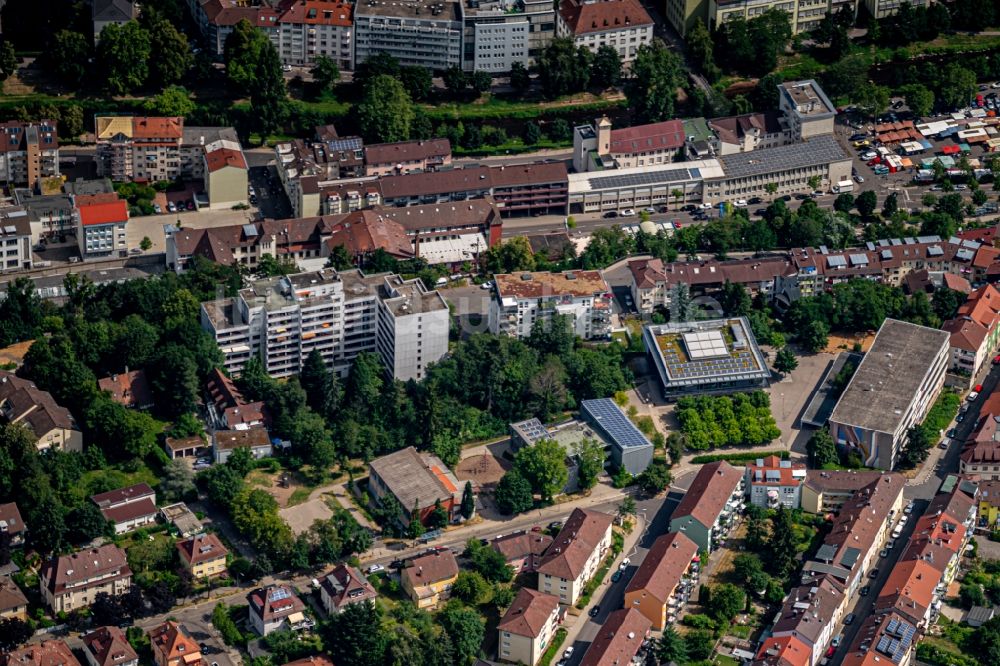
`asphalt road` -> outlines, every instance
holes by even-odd
[[[249,172],[249,179],[257,197],[257,204],[261,217],[279,220],[292,218],[292,209],[287,196],[283,189],[273,166],[251,166]]]

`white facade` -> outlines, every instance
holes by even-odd
[[[378,300],[378,324],[377,347],[387,371],[394,377],[403,381],[411,379],[420,380],[425,376],[427,366],[441,359],[448,352],[448,338],[450,323],[450,314],[447,304],[437,291],[427,292],[419,279],[404,281],[396,276],[385,278],[384,290],[389,297]]]
[[[546,273],[540,272],[497,275],[489,310],[489,331],[496,335],[502,334],[520,338],[528,338],[536,321],[546,321],[557,315],[569,316],[575,336],[585,339],[604,339],[610,335],[611,296],[609,288],[598,271],[570,271],[562,273]]]
[[[538,590],[559,597],[560,604],[569,605],[575,604],[581,594],[586,584],[596,573],[606,552],[611,546],[612,532],[609,526],[600,543],[590,553],[584,565],[575,579],[569,579],[545,573],[539,572],[538,577]]]
[[[81,254],[85,259],[95,257],[106,256],[113,253],[126,250],[126,221],[106,224],[82,225],[78,226],[78,245]]]
[[[483,71],[496,74],[509,72],[514,62],[519,62],[528,67],[528,41],[530,25],[527,19],[506,22],[486,22],[481,20],[474,25],[472,71]]]
[[[363,63],[378,53],[389,53],[405,66],[419,65],[432,70],[445,70],[454,66],[461,66],[463,34],[462,5],[454,0],[439,0],[434,2],[422,0],[411,4],[380,1],[358,4],[355,14],[355,64]]]

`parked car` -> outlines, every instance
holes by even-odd
[[[864,586],[864,587],[860,589],[859,594],[863,597],[867,596],[870,592],[870,586]]]
[[[855,618],[856,617],[854,613],[850,613],[845,617],[844,622],[845,626],[849,626],[850,625],[854,622]]]
[[[621,216],[626,217],[634,216],[636,213],[634,209],[628,208],[621,211]]]
[[[623,571],[619,569],[614,572],[611,577],[611,582],[616,582],[621,579],[622,575],[623,575]]]
[[[703,202],[699,207],[704,210],[710,209],[713,208],[713,204],[712,204],[708,202]]]
[[[367,573],[369,574],[373,574],[381,572],[385,570],[384,566],[380,564],[373,564],[368,568]]]
[[[488,290],[492,288],[493,284],[491,280],[480,285],[480,288],[484,290]]]
[[[849,137],[849,141],[862,141],[867,139],[867,134],[863,133],[855,133]]]
[[[855,182],[859,184],[864,183],[864,179],[863,176],[859,175],[855,175],[853,178]]]
[[[885,558],[887,557],[889,553],[888,549],[884,549],[880,551],[879,556],[881,558]]]
[[[162,209],[160,205],[154,202],[153,206],[154,212],[157,214],[162,214]]]
[[[615,211],[609,211],[605,213],[604,213],[603,217],[609,219],[618,217],[618,213]]]
[[[979,395],[978,391],[973,390],[975,391],[970,392],[967,397],[966,400],[970,402],[972,402],[976,400],[979,396]]]
[[[698,206],[694,204],[687,204],[681,208],[681,211],[687,212],[691,212],[697,210]]]
[[[630,559],[627,557],[622,560],[622,561],[619,566],[619,570],[623,570],[627,568],[628,567],[630,563]]]
[[[756,205],[761,204],[764,200],[760,197],[758,197],[754,196],[756,197],[752,197],[747,201],[751,205]]]
[[[734,202],[733,203],[734,206],[738,208],[745,208],[748,206],[748,202],[744,199],[739,199]]]
[[[589,612],[589,616],[593,618],[593,617],[597,617],[597,616],[600,612],[600,605],[594,605]]]
[[[862,148],[869,147],[871,144],[870,140],[865,139],[854,141],[852,145],[856,148]]]
[[[177,207],[175,203],[171,201],[172,202],[168,202],[167,207],[168,212],[173,213],[177,211]]]
[[[188,211],[195,211],[195,204],[193,200],[189,200],[186,205]]]
[[[571,646],[567,647],[563,654],[562,658],[567,660],[571,657],[574,652],[574,646]]]
[[[655,208],[651,207],[647,207],[643,209],[645,212],[650,214],[654,214],[657,212]]]

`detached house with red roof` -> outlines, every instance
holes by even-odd
[[[515,599],[497,625],[498,634],[498,656],[500,660],[532,666],[540,659],[562,619],[558,597],[527,588],[521,588]]]
[[[595,54],[601,46],[610,46],[616,50],[624,64],[634,61],[639,46],[652,42],[654,22],[638,0],[561,0],[557,14],[556,37],[571,37],[577,47],[583,46]]]
[[[98,195],[99,200],[91,202],[89,197],[76,197],[76,206],[78,223],[76,232],[79,251],[84,260],[117,256],[126,252],[126,226],[129,220],[129,214],[127,202],[116,197],[112,200],[102,195]]]
[[[290,587],[282,585],[271,585],[266,587],[256,589],[248,594],[250,625],[258,635],[265,636],[277,630],[291,630],[295,631],[313,627],[314,623],[305,614],[305,604]]]
[[[209,209],[230,209],[234,206],[248,204],[248,166],[240,144],[226,140],[220,140],[205,146],[201,159],[203,159],[204,186],[209,202]]]
[[[154,524],[158,513],[155,491],[146,483],[140,483],[132,486],[94,495],[90,498],[99,508],[106,519],[114,524],[116,534],[123,534],[143,526]]]
[[[993,357],[1000,345],[1000,290],[991,284],[986,284],[971,293],[964,304],[960,307],[955,318],[944,323],[941,328],[950,334],[950,364],[947,383],[969,389],[980,369]]]
[[[138,666],[139,660],[138,655],[127,640],[123,631],[118,626],[101,626],[82,637],[84,655],[89,666]]]
[[[752,666],[811,666],[811,651],[808,645],[795,636],[789,635],[781,637],[769,637],[761,645]]]
[[[174,621],[169,620],[149,631],[149,635],[155,666],[206,666],[207,662],[202,658],[200,645],[191,635],[185,626]]]

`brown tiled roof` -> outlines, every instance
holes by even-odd
[[[453,553],[449,550],[440,550],[428,554],[416,557],[406,562],[406,566],[401,572],[401,576],[408,579],[413,589],[450,579],[458,575],[459,567]]]
[[[703,465],[672,515],[672,520],[683,517],[690,516],[707,528],[711,528],[725,507],[742,478],[742,473],[727,462],[719,461]]]
[[[362,210],[351,213],[344,219],[332,224],[330,228],[330,238],[325,242],[331,249],[342,245],[353,256],[370,254],[380,249],[397,258],[412,258],[414,254],[413,245],[404,228],[396,221],[373,210]]]
[[[683,121],[674,119],[657,123],[611,130],[609,150],[611,154],[626,154],[647,152],[653,150],[675,150],[684,145],[686,138]]]
[[[13,536],[24,532],[25,525],[15,502],[8,503],[0,504],[0,531],[4,531]]]
[[[575,270],[562,272],[520,272],[512,274],[498,274],[494,276],[499,297],[538,298],[566,295],[588,297],[598,294],[610,293],[610,289],[599,270]]]
[[[209,172],[214,172],[220,170],[225,167],[232,167],[245,170],[247,169],[247,164],[243,154],[241,151],[228,148],[219,148],[205,154],[206,167]]]
[[[940,573],[930,563],[920,560],[899,562],[892,569],[875,602],[874,609],[880,612],[894,610],[915,623],[922,622],[925,614],[933,602],[934,590],[940,581]]]
[[[147,497],[155,497],[155,493],[151,487],[146,483],[140,483],[131,486],[93,495],[90,499],[101,508],[113,506],[130,501],[134,501],[138,498]]]
[[[321,585],[325,589],[335,608],[340,608],[350,604],[377,598],[377,592],[365,576],[354,567],[343,563],[337,566],[326,576],[322,580]]]
[[[62,640],[46,640],[39,644],[30,644],[0,655],[0,665],[5,666],[81,666],[66,643]]]
[[[102,515],[108,520],[116,524],[120,524],[140,518],[155,517],[158,512],[157,508],[152,499],[147,498],[139,501],[135,501],[125,504],[101,509]]]
[[[806,465],[802,463],[785,461],[774,455],[762,458],[760,466],[756,461],[747,462],[746,468],[752,485],[763,486],[796,486],[801,484],[805,478]],[[777,472],[779,478],[768,478],[768,472]]]
[[[882,472],[869,470],[839,471],[810,470],[807,470],[805,485],[818,492],[854,492],[869,485],[882,476]]]
[[[629,664],[640,648],[651,627],[651,622],[635,608],[616,610],[610,614],[583,656],[579,666],[613,666]]]
[[[811,659],[812,653],[810,647],[794,636],[786,636],[778,638],[770,637],[762,643],[752,666],[811,666]]]
[[[880,614],[873,614],[867,617],[859,628],[854,640],[842,662],[842,666],[884,666],[888,663],[901,663],[912,648],[912,643],[918,635],[916,626],[904,617],[894,612]],[[898,646],[898,651],[891,655],[873,648],[879,644],[884,636],[890,639],[888,646]],[[910,637],[900,641],[901,636]],[[893,632],[888,632],[891,625]]]
[[[752,285],[771,282],[778,276],[788,276],[796,274],[796,268],[787,257],[764,257],[720,261],[714,260],[675,262],[666,264],[660,259],[643,259],[630,261],[628,265],[633,278],[639,288],[652,288],[661,283],[670,286],[681,282],[694,286],[723,285],[726,281],[746,285]]]
[[[538,184],[560,183],[568,184],[568,172],[565,162],[561,161],[546,162],[489,167],[489,179],[495,188],[505,188],[526,186]],[[636,0],[625,0],[634,2]]]
[[[0,404],[7,400],[12,412],[11,420],[26,425],[36,437],[40,438],[55,428],[70,430],[77,430],[76,425],[69,410],[57,404],[49,392],[38,390],[33,383],[6,371],[0,371]]]
[[[181,139],[183,132],[183,125],[184,119],[180,117],[138,117],[133,117],[133,139],[147,138],[152,139]]]
[[[196,448],[204,447],[206,445],[205,441],[198,435],[184,438],[174,438],[168,437],[165,439],[165,443],[168,448],[173,451],[178,451],[188,449],[193,447]]]
[[[549,620],[559,607],[558,597],[523,586],[518,593],[513,602],[497,625],[498,630],[521,636],[535,638],[539,636]]]
[[[392,199],[404,196],[417,196],[444,193],[489,190],[492,182],[490,178],[491,171],[489,167],[480,166],[457,169],[450,169],[432,172],[403,174],[383,177],[376,181],[385,199]],[[354,190],[359,188],[360,184],[355,184]]]
[[[269,446],[270,442],[267,430],[261,427],[255,427],[245,430],[235,430],[217,431],[214,436],[214,446],[222,450],[230,450],[245,447],[251,448]]]
[[[95,660],[99,666],[117,666],[138,660],[138,656],[120,628],[115,626],[101,626],[82,637],[85,648]]]
[[[823,576],[817,580],[793,589],[785,599],[779,617],[772,627],[773,635],[791,634],[804,638],[814,645],[818,642],[819,637],[828,624],[832,622],[836,611],[840,606],[844,597],[844,590],[831,576]],[[810,608],[804,609],[800,606],[805,602]]]
[[[322,655],[316,655],[289,662],[282,666],[335,666],[331,659]]]
[[[257,588],[247,595],[251,612],[260,616],[266,625],[274,619],[287,616],[305,609],[304,603],[289,587],[282,585],[271,585],[264,588]]]
[[[279,22],[312,25],[325,25],[347,27],[351,27],[353,6],[348,3],[324,0],[295,0],[286,11],[282,12]]]
[[[754,113],[725,117],[711,119],[707,121],[708,127],[715,132],[721,141],[732,144],[738,144],[742,138],[754,130],[763,135],[781,133],[783,129],[780,122],[780,114],[776,112],[768,112],[764,113]]]
[[[368,165],[378,165],[404,163],[415,161],[421,161],[435,157],[445,157],[451,155],[450,140],[443,138],[379,144],[365,146],[365,160]]]
[[[582,572],[587,561],[610,529],[614,518],[607,514],[587,509],[575,508],[535,569],[539,572],[567,580],[575,580]]]
[[[59,147],[57,129],[57,122],[48,119],[33,122],[9,121],[0,123],[0,152],[24,151],[27,143],[28,127],[34,127],[38,129],[39,137],[39,144],[42,150],[55,149]],[[45,142],[46,137],[50,142]]]
[[[27,606],[27,598],[15,582],[9,576],[2,576],[0,579],[0,612],[7,612],[23,606]]]
[[[378,206],[373,209],[385,217],[398,223],[408,232],[418,232],[444,227],[458,234],[483,232],[492,226],[501,224],[500,214],[492,197],[486,196],[461,202],[432,204],[419,206],[395,207]]]
[[[855,492],[843,505],[835,518],[830,531],[824,540],[824,545],[835,547],[835,553],[829,560],[830,564],[849,570],[853,567],[852,556],[854,552],[867,553],[878,538],[895,503],[902,492],[906,481],[900,474],[886,473],[869,485]]]
[[[183,560],[191,565],[195,565],[225,557],[229,552],[215,533],[204,533],[177,542],[176,546]]]
[[[161,625],[155,627],[149,631],[150,640],[154,653],[161,656],[157,663],[165,664],[174,659],[180,659],[186,664],[196,664],[200,662],[201,651],[198,642],[194,640],[185,626],[169,619]]]
[[[972,291],[971,283],[965,278],[951,273],[945,272],[942,276],[943,285],[947,288],[969,295]],[[996,254],[1000,254],[1000,252],[992,248],[980,248],[972,264],[976,265],[976,259],[983,256],[982,250],[991,250]],[[996,256],[990,257],[989,263],[995,260]]]
[[[240,425],[249,425],[267,423],[267,413],[265,405],[263,401],[258,401],[229,407],[223,413],[223,419],[229,428],[236,428]]]
[[[110,576],[101,580],[101,584],[105,584],[109,581],[130,577],[132,572],[128,566],[125,552],[113,544],[106,544],[98,547],[75,552],[69,555],[58,556],[46,562],[41,568],[41,579],[46,581],[50,592],[54,595],[59,595],[65,592],[67,584],[74,584],[78,586],[81,581],[93,579],[97,577]]]
[[[247,403],[242,394],[236,387],[232,380],[218,368],[212,370],[206,383],[206,387],[210,398],[217,410],[221,412],[230,407],[241,405]]]
[[[112,400],[127,407],[136,408],[148,407],[153,405],[153,397],[144,370],[136,370],[125,373],[112,375],[98,380],[99,389],[111,393]]]
[[[978,350],[986,339],[989,332],[987,328],[972,320],[963,318],[957,318],[944,322],[941,328],[950,334],[949,343],[951,347],[973,352]]]
[[[672,532],[660,536],[653,543],[635,574],[629,582],[625,591],[626,595],[633,592],[643,591],[661,603],[665,604],[687,570],[698,551],[698,546],[683,533]]]
[[[491,547],[501,553],[508,562],[533,555],[538,556],[542,555],[554,540],[544,533],[528,532],[520,532],[493,539],[490,543]]]
[[[958,554],[963,547],[967,530],[964,524],[957,519],[946,514],[938,515],[933,511],[918,518],[911,541],[915,539],[927,539],[948,550],[953,554]]]
[[[586,2],[582,0],[562,0],[559,6],[559,12],[563,20],[575,35],[626,29],[639,26],[651,25],[653,21],[638,0],[599,0],[595,2]]]

